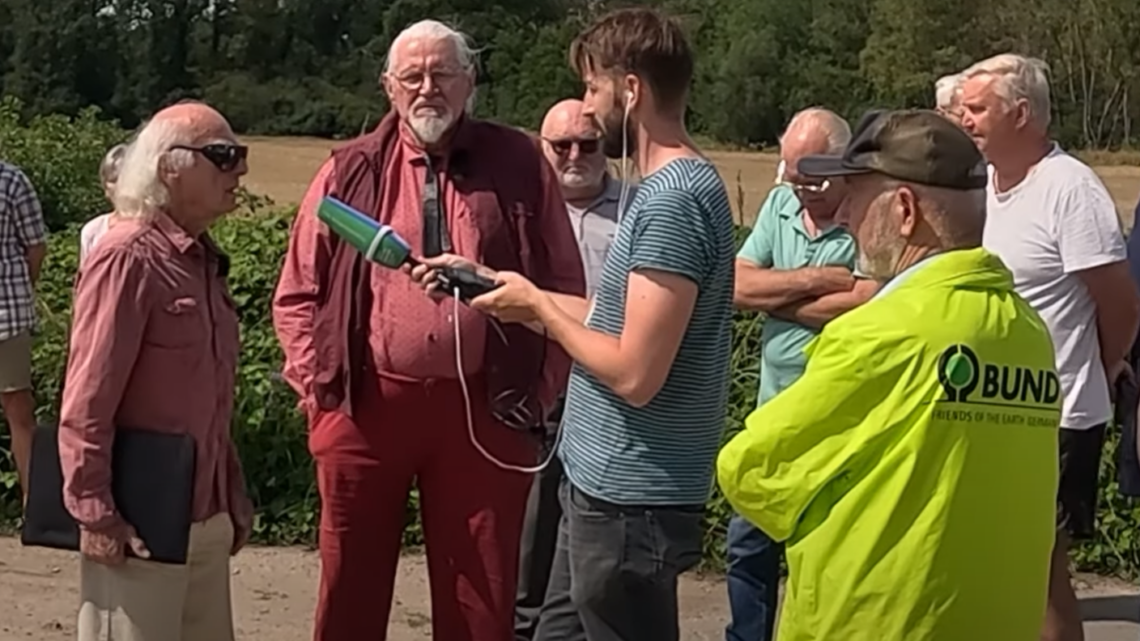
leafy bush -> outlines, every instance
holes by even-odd
[[[44,209],[47,226],[52,231],[61,230],[69,224],[84,221],[107,210],[108,206],[101,187],[94,177],[105,154],[113,146],[125,140],[128,134],[115,123],[99,119],[99,110],[95,108],[85,109],[74,119],[59,115],[38,116],[25,120],[21,117],[22,105],[16,98],[8,97],[0,100],[0,158],[21,168],[34,184]]]

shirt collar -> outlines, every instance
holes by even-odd
[[[595,200],[592,206],[605,202],[619,202],[623,185],[622,181],[615,179],[608,172],[603,175],[604,186],[602,192]]]
[[[224,277],[228,275],[230,264],[229,256],[219,248],[208,232],[204,232],[196,239],[187,232],[164,212],[159,212],[154,218],[154,225],[171,243],[179,253],[186,254],[199,246],[205,253],[206,258],[217,262],[219,275]]]
[[[180,253],[185,254],[196,244],[196,239],[188,233],[170,217],[167,213],[161,211],[154,215],[154,225],[159,232],[163,234]]]

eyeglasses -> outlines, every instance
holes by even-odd
[[[564,156],[569,154],[572,148],[576,145],[580,155],[590,155],[596,153],[600,147],[600,141],[597,139],[562,139],[556,140],[544,139],[552,148],[558,154]]]
[[[196,147],[177,145],[171,149],[179,149],[199,153],[225,174],[235,170],[240,163],[248,157],[248,147],[243,145],[219,143]]]
[[[774,184],[788,187],[797,193],[804,192],[814,194],[820,194],[828,190],[831,185],[830,181],[826,179],[819,183],[793,183],[785,179],[786,162],[781,160],[777,168],[777,175]]]
[[[390,76],[399,84],[409,91],[417,91],[421,89],[426,79],[430,76],[434,87],[452,84],[467,74],[465,71],[457,69],[441,69],[428,72],[414,70]]]

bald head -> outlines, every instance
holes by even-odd
[[[558,175],[563,194],[567,201],[592,200],[603,190],[606,165],[600,142],[601,132],[594,119],[583,113],[584,102],[569,98],[554,105],[545,116],[540,131],[543,153]]]
[[[190,145],[198,138],[214,136],[233,138],[233,133],[226,119],[215,109],[204,103],[187,101],[173,105],[158,111],[145,126],[144,130],[153,126],[178,132],[179,137],[189,141]]]
[[[567,99],[556,104],[548,111],[543,121],[540,134],[544,139],[551,140],[563,139],[596,138],[600,137],[601,132],[593,118],[583,114],[584,104],[581,100],[573,99]]]

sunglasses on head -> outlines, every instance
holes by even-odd
[[[233,171],[240,163],[248,157],[248,146],[224,143],[217,143],[198,147],[178,145],[172,148],[199,153],[214,165],[221,171],[227,173]]]
[[[777,168],[777,176],[774,184],[785,186],[790,188],[797,193],[802,193],[821,194],[829,189],[831,182],[826,179],[820,182],[794,183],[785,179],[786,162],[781,160]]]
[[[597,152],[600,146],[600,141],[597,139],[567,139],[553,140],[547,139],[547,141],[558,155],[568,155],[572,149],[576,144],[580,155],[589,155]]]

